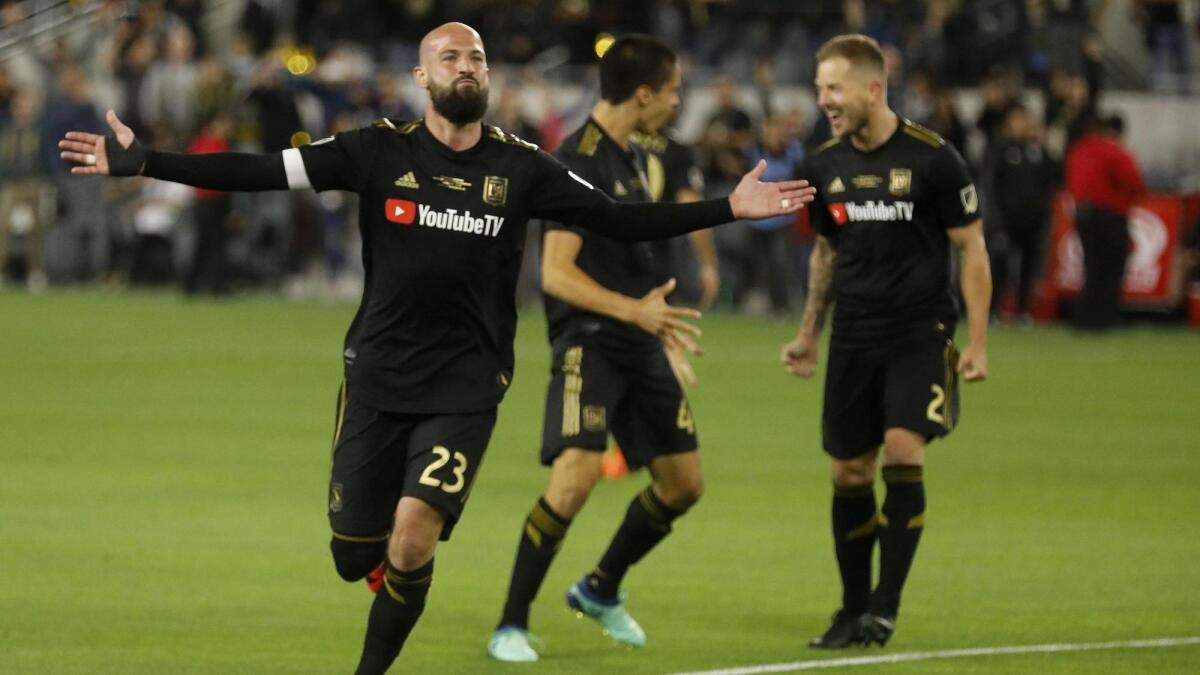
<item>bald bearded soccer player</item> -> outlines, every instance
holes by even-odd
[[[381,119],[368,126],[281,153],[180,155],[144,149],[111,110],[108,114],[109,136],[70,131],[60,145],[63,157],[79,164],[71,171],[80,175],[144,176],[217,190],[337,189],[358,192],[366,283],[360,307],[348,330],[344,346],[344,381],[339,391],[328,508],[334,562],[340,577],[355,582],[378,570],[377,591],[370,611],[358,674],[383,673],[390,667],[422,612],[431,581],[436,542],[448,539],[469,495],[496,419],[497,408],[512,380],[516,314],[514,294],[529,217],[577,223],[613,239],[633,241],[663,238],[741,218],[759,218],[794,212],[814,197],[806,182],[761,183],[764,164],[747,173],[729,198],[689,204],[618,204],[532,144],[480,121],[488,106],[488,68],[482,40],[470,26],[450,22],[424,37],[413,78],[428,93],[424,117],[415,121]]]

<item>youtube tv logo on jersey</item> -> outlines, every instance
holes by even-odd
[[[402,199],[387,199],[385,205],[385,216],[388,220],[396,223],[408,225],[413,223],[417,214],[417,206],[413,201]]]

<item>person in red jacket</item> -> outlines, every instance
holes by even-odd
[[[1084,288],[1077,302],[1073,319],[1075,326],[1081,330],[1102,331],[1115,327],[1119,321],[1120,290],[1128,251],[1127,214],[1133,202],[1145,192],[1144,182],[1135,159],[1120,141],[1125,126],[1121,116],[1113,115],[1103,119],[1097,117],[1090,121],[1085,132],[1069,149],[1065,162],[1066,188],[1075,201],[1076,226],[1083,249],[1085,276]]]
[[[221,296],[229,292],[227,241],[229,232],[229,220],[232,213],[232,202],[230,193],[200,188],[194,188],[194,205],[197,236],[191,265],[184,282],[185,293],[191,296],[201,291]],[[194,154],[228,152],[232,149],[228,139],[232,122],[227,115],[218,115],[205,125],[189,146],[188,152]]]

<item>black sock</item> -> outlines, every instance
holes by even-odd
[[[383,585],[376,594],[370,611],[362,655],[355,675],[378,675],[386,672],[399,653],[405,641],[424,609],[426,597],[431,584],[433,564],[432,559],[420,568],[407,572],[398,570],[388,561]]]
[[[832,503],[832,525],[836,556],[843,587],[842,609],[857,614],[866,611],[871,588],[872,554],[876,538],[877,516],[873,483],[860,486],[840,487],[835,485]]]
[[[499,627],[512,626],[528,629],[530,606],[537,594],[551,564],[561,545],[571,521],[558,515],[544,499],[540,498],[528,515],[523,526],[507,596]]]
[[[592,594],[602,599],[616,599],[620,584],[629,567],[636,563],[657,544],[671,532],[671,522],[682,514],[663,503],[654,492],[652,486],[648,486],[632,500],[624,519],[598,565],[587,577],[587,584]]]
[[[925,517],[925,497],[922,466],[897,465],[884,467],[883,476],[887,489],[880,519],[879,537],[880,541],[880,579],[871,600],[871,612],[892,616],[897,615],[902,590],[913,561],[923,528]]]

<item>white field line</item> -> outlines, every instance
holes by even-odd
[[[971,648],[937,651],[900,653],[887,655],[811,660],[724,669],[678,673],[673,675],[756,675],[764,673],[787,673],[799,671],[930,660],[1017,654],[1044,653],[1123,649],[1142,649],[1163,648],[1192,645],[1200,645],[1200,636],[1189,637],[1086,643],[1072,643]]]

